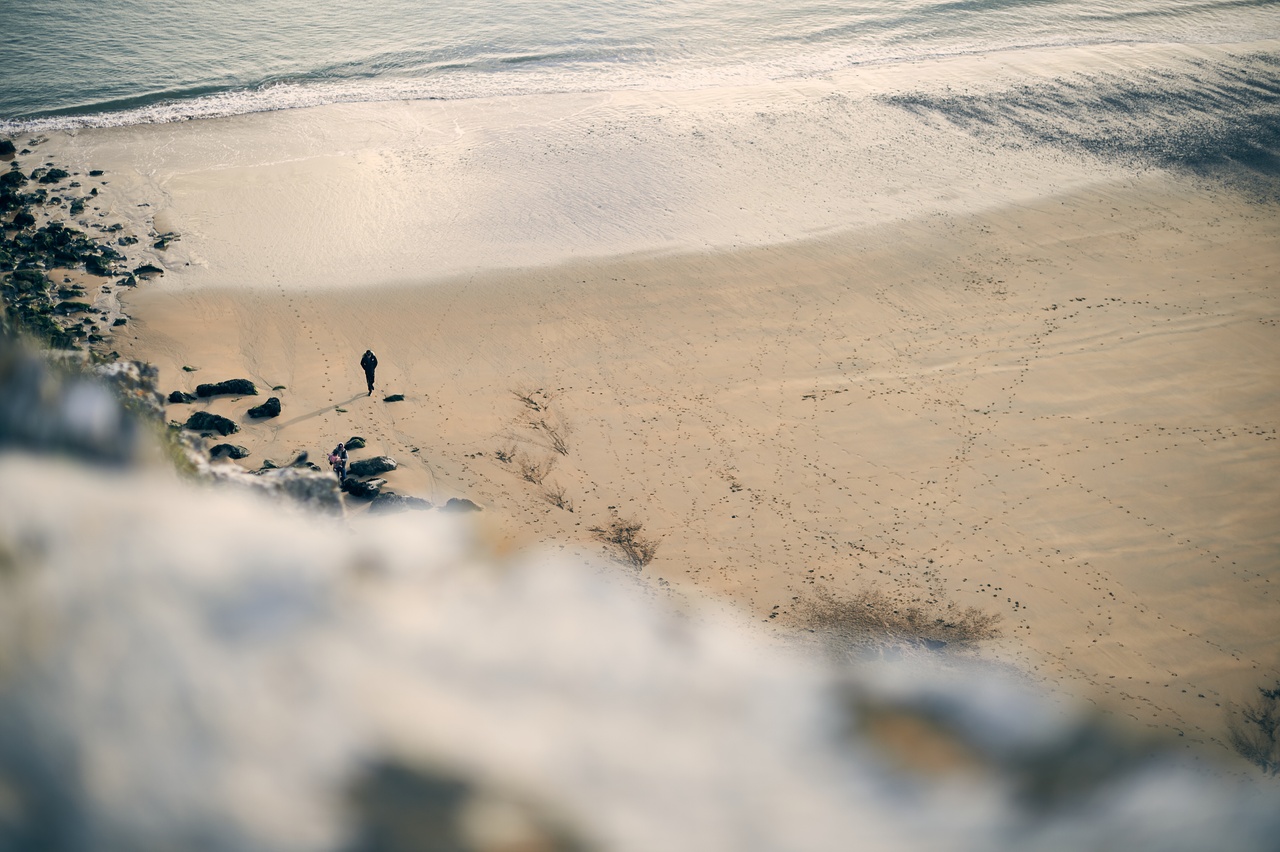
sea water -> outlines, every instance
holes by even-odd
[[[941,214],[960,215],[1159,171],[1225,182],[1270,201],[1280,199],[1280,3],[1264,0],[1038,0],[875,0],[840,4],[815,0],[627,0],[454,0],[194,2],[0,0],[0,135],[16,139],[23,168],[33,168],[28,149],[71,170],[110,172],[76,224],[183,235],[163,252],[140,248],[133,260],[163,265],[167,284],[276,284],[285,289],[419,283],[481,272],[633,254],[719,251],[817,238]]]
[[[172,121],[333,103],[415,99],[464,99],[498,95],[636,89],[689,89],[811,77],[861,65],[1061,45],[1240,43],[1280,37],[1280,4],[1269,0],[868,0],[840,3],[815,0],[522,0],[248,0],[147,2],[143,0],[3,0],[0,4],[0,133]]]

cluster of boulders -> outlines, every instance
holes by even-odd
[[[57,167],[41,166],[26,173],[15,159],[0,174],[0,291],[3,297],[6,328],[23,331],[55,349],[104,348],[110,329],[127,323],[127,318],[112,309],[96,308],[86,300],[87,290],[54,270],[83,270],[92,275],[112,279],[116,287],[136,286],[138,278],[164,271],[148,263],[129,270],[126,256],[116,247],[137,244],[138,238],[124,233],[123,224],[95,225],[103,234],[96,237],[54,218],[60,210],[70,217],[83,215],[86,204],[99,195],[97,186],[85,192],[76,175]],[[13,144],[0,147],[0,157],[13,156]],[[110,293],[111,284],[102,284],[100,291]],[[94,169],[89,175],[100,178],[102,172]]]
[[[433,504],[423,498],[401,495],[385,489],[387,482],[381,475],[396,470],[398,463],[388,455],[352,461],[339,488],[350,496],[370,501],[370,511],[378,513],[411,509],[431,509]],[[179,390],[172,391],[167,398],[170,404],[188,404],[221,395],[256,396],[260,392],[251,380],[238,378],[198,385],[195,394]],[[192,413],[179,427],[208,438],[229,436],[240,431],[240,425],[230,418],[212,412],[201,410]],[[215,444],[208,451],[209,461],[224,459],[243,460],[252,452],[244,446],[224,442]],[[275,417],[281,413],[282,405],[278,397],[273,396],[261,405],[248,409],[246,416],[256,419]],[[323,474],[322,468],[310,461],[305,453],[289,465],[290,469],[304,469]],[[260,476],[282,469],[269,459],[255,471],[244,471],[245,475]],[[349,452],[364,449],[367,444],[361,436],[353,436],[344,443]],[[455,497],[447,508],[452,511],[460,508],[474,510],[480,508],[470,501],[459,502]],[[228,474],[224,471],[219,476],[237,476],[234,470]]]

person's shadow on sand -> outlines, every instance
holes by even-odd
[[[340,407],[351,403],[357,400],[366,398],[366,395],[357,393],[347,400],[336,402],[332,405],[315,410],[311,412],[299,415],[289,420],[275,424],[279,428],[283,428],[310,419],[312,419],[324,413],[335,410]]]

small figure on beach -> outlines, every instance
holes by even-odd
[[[374,376],[376,367],[378,362],[376,357],[371,350],[366,350],[360,362],[360,364],[364,371],[368,386],[368,395],[371,395],[374,387]]]
[[[332,452],[329,454],[328,459],[331,465],[341,484],[345,482],[346,472],[348,461],[348,455],[344,442],[339,442]]]

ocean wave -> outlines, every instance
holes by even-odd
[[[510,96],[638,90],[692,90],[814,78],[858,67],[1112,44],[1145,44],[1114,39],[1090,40],[1085,33],[1057,34],[1031,42],[990,36],[967,42],[954,39],[946,45],[899,42],[896,36],[884,39],[867,37],[855,46],[825,31],[777,39],[790,48],[775,55],[728,57],[718,63],[694,62],[678,63],[642,45],[630,45],[618,52],[599,49],[472,52],[469,56],[440,53],[416,55],[390,51],[355,61],[337,61],[304,75],[277,74],[247,85],[196,85],[59,108],[35,115],[0,120],[0,135],[9,136],[45,132],[179,122],[339,104],[408,100],[460,100]],[[813,38],[808,50],[796,50],[795,38]],[[900,24],[885,24],[888,32],[900,33]],[[947,111],[940,102],[929,108]]]

